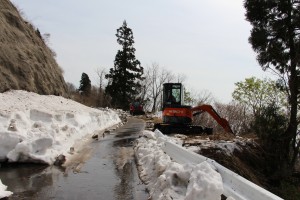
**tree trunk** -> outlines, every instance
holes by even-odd
[[[156,110],[156,98],[153,99],[152,113],[154,113]]]
[[[291,105],[289,125],[285,133],[282,138],[282,152],[280,157],[282,160],[280,169],[283,176],[291,174],[295,164],[294,154],[299,152],[295,151],[295,147],[292,147],[292,139],[296,139],[297,129],[297,115],[298,109],[297,105],[298,87],[297,66],[295,46],[294,40],[295,36],[294,33],[294,29],[291,22],[292,16],[291,12],[292,6],[291,1],[289,0],[290,8],[288,13],[289,23],[288,28],[289,36],[290,58],[291,61],[290,66],[290,78],[289,82],[290,96],[290,105]]]

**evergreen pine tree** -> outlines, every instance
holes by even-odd
[[[112,99],[112,105],[118,108],[125,110],[129,110],[129,104],[132,100],[136,98],[140,92],[141,88],[141,80],[143,80],[143,68],[140,63],[135,56],[135,48],[133,47],[134,41],[132,30],[128,27],[126,21],[124,21],[122,26],[118,29],[116,35],[118,44],[122,45],[122,49],[117,52],[114,63],[114,68],[110,68],[109,74],[106,74],[105,78],[108,79],[108,84],[106,88],[106,93],[110,95]]]
[[[80,82],[79,90],[82,94],[83,92],[83,95],[88,96],[90,95],[91,89],[91,82],[88,75],[86,73],[82,73],[81,79]]]
[[[245,0],[244,5],[246,9],[246,18],[251,24],[253,26],[249,40],[254,50],[257,54],[257,60],[263,69],[267,69],[269,68],[287,78],[287,90],[289,97],[288,101],[290,105],[290,110],[289,122],[286,131],[279,135],[279,141],[280,150],[277,156],[280,161],[280,165],[278,168],[277,174],[280,180],[282,175],[291,174],[292,171],[299,153],[300,144],[297,138],[298,132],[298,118],[297,120],[298,109],[299,85],[300,64],[299,60],[300,44],[300,1],[288,0]]]

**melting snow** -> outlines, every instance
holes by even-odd
[[[139,139],[135,146],[135,151],[137,159],[141,178],[147,185],[151,198],[159,200],[166,199],[184,199],[188,200],[199,199],[205,200],[220,199],[223,192],[223,185],[221,175],[214,170],[211,165],[206,162],[203,162],[199,164],[192,164],[188,163],[183,165],[172,161],[170,157],[162,151],[161,147],[164,143],[158,138],[156,138],[155,133],[148,131],[144,131],[144,137]]]
[[[88,107],[71,100],[59,96],[39,95],[38,94],[24,91],[17,90],[15,91],[10,91],[0,94],[0,161],[17,162],[35,162],[53,164],[56,158],[62,154],[66,156],[70,155],[67,151],[77,148],[76,143],[83,143],[92,135],[100,132],[109,127],[122,122],[115,111],[107,109],[96,109]],[[0,199],[13,194],[6,190],[6,186],[0,181]]]

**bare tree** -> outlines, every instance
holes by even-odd
[[[98,78],[99,89],[98,94],[98,100],[97,102],[98,106],[102,107],[106,104],[104,102],[105,100],[104,93],[104,89],[105,85],[104,82],[105,78],[106,70],[105,68],[97,68],[96,71]]]
[[[151,84],[150,84],[152,80],[150,77],[151,72],[150,68],[146,68],[144,72],[145,79],[141,82],[142,88],[141,86],[141,91],[140,98],[142,101],[144,108],[144,110],[150,110],[151,104],[150,92]]]
[[[76,92],[76,88],[74,84],[69,82],[65,83],[67,84],[67,89],[68,95],[71,99],[72,97]]]
[[[214,102],[215,101],[211,93],[207,90],[201,90],[203,91],[193,92],[191,94],[193,100],[194,98],[194,103],[198,106],[206,104],[212,105]],[[199,115],[194,116],[193,123],[193,124],[198,125],[202,125],[208,127],[214,128],[214,129],[219,126],[218,125],[216,121],[209,115],[209,113],[204,112]]]
[[[207,90],[203,90],[195,94],[195,98],[197,103],[197,105],[208,104],[212,104],[214,100],[214,98],[211,92]]]
[[[160,104],[162,91],[163,89],[163,84],[166,83],[174,81],[174,76],[172,72],[160,67],[158,63],[152,63],[151,67],[147,68],[146,68],[145,72],[146,78],[145,80],[148,85],[146,95],[151,103],[152,107],[150,112],[155,112]]]
[[[178,83],[184,83],[184,82],[186,79],[186,75],[184,74],[177,74],[176,77],[175,76],[173,81],[176,81]]]
[[[211,104],[214,100],[212,94],[207,90],[196,91],[192,88],[185,87],[184,90],[184,103],[191,106],[194,106],[206,104]]]

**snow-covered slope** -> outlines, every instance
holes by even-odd
[[[62,154],[67,156],[70,149],[79,139],[81,143],[92,135],[100,132],[109,127],[122,122],[116,112],[108,109],[101,110],[88,107],[71,100],[59,96],[39,95],[35,93],[17,90],[0,93],[0,161],[19,162],[38,162],[42,163],[53,164],[57,156]],[[0,198],[8,194],[4,187],[0,181]]]

